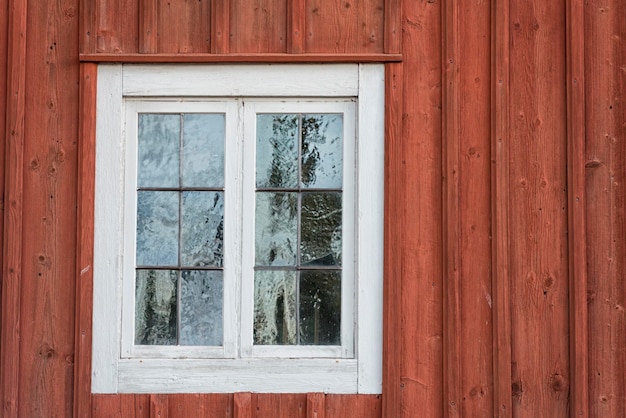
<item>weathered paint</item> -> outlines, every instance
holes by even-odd
[[[0,0],[0,73],[2,157],[3,221],[0,378],[3,418],[42,416],[145,417],[232,416],[347,417],[480,416],[623,417],[626,413],[626,289],[623,278],[626,271],[626,145],[624,93],[626,89],[626,5],[622,0],[556,1],[248,0],[168,2],[161,0],[69,0],[63,2]],[[89,395],[91,327],[91,260],[94,117],[95,65],[88,60],[160,62],[287,62],[386,61],[386,211],[384,379],[383,396],[305,394],[147,395]]]

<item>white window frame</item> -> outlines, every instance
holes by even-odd
[[[384,134],[384,68],[382,64],[230,65],[137,65],[101,64],[98,73],[97,127],[95,199],[92,393],[223,393],[243,391],[284,393],[310,392],[345,393],[380,393],[382,385],[382,281]],[[140,347],[132,345],[132,324],[128,325],[134,313],[134,299],[122,295],[134,294],[134,259],[129,263],[128,248],[134,249],[134,221],[134,189],[123,173],[134,171],[133,147],[127,144],[126,120],[140,109],[157,108],[170,100],[174,112],[191,111],[215,113],[218,109],[243,105],[242,96],[250,109],[258,105],[286,109],[285,113],[299,112],[298,106],[319,110],[320,100],[356,100],[355,150],[344,149],[344,155],[355,156],[355,161],[343,160],[349,172],[354,168],[356,186],[344,182],[344,193],[354,198],[354,219],[355,231],[343,232],[344,237],[354,236],[354,266],[344,265],[344,274],[353,267],[354,286],[347,296],[353,303],[342,304],[342,314],[354,318],[353,329],[342,327],[342,341],[349,342],[340,348],[308,347],[261,347],[251,345],[251,306],[244,306],[237,295],[251,300],[250,275],[242,271],[251,262],[250,249],[225,249],[225,262],[234,268],[228,273],[241,279],[225,281],[224,299],[235,301],[224,309],[224,347]],[[226,190],[233,189],[245,199],[253,198],[254,177],[241,168],[241,158],[255,158],[238,149],[236,158],[226,158],[226,171],[243,173],[243,180],[227,176]],[[240,204],[227,198],[225,202],[243,222],[254,222],[242,212],[251,204],[245,200]],[[226,132],[244,133],[242,119],[226,119]],[[238,238],[250,225],[240,228],[227,222],[225,231]],[[227,330],[229,322],[240,324],[241,330]],[[237,184],[243,184],[244,194],[239,193]],[[296,106],[288,107],[297,98]]]

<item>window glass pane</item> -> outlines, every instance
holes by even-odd
[[[186,266],[213,266],[218,267],[222,266],[223,256],[224,203],[223,192],[183,192],[182,196],[181,255],[181,265]]]
[[[179,192],[152,191],[137,191],[137,229],[136,260],[137,266],[166,266],[178,264],[179,203]]]
[[[292,345],[297,343],[296,337],[297,333],[296,304],[296,271],[255,271],[255,296],[254,343],[260,345]]]
[[[301,264],[306,265],[340,265],[342,242],[341,232],[342,212],[342,195],[338,192],[306,192],[302,194],[301,246]]]
[[[302,116],[302,187],[315,188],[342,188],[342,167],[343,119],[341,114],[311,114]]]
[[[260,266],[275,266],[296,265],[297,237],[297,193],[256,192],[256,233],[255,244],[256,264]]]
[[[328,271],[319,270],[315,271],[302,271],[300,279],[299,299],[300,319],[300,345],[340,345],[341,317],[341,273],[337,271]]]
[[[221,346],[223,337],[223,271],[210,271],[186,270],[182,272],[181,295],[180,345],[213,346]]]
[[[179,181],[180,116],[168,114],[139,114],[138,139],[138,176],[137,183],[139,187],[178,187]]]
[[[136,275],[135,312],[135,343],[141,345],[171,345],[176,344],[177,332],[177,272],[170,270],[138,270]]]
[[[185,114],[183,118],[183,162],[182,166],[183,176],[183,186],[190,187],[224,187],[224,150],[225,118],[223,114]]]
[[[286,115],[258,114],[257,119],[256,158],[256,181],[257,187],[296,188],[298,183],[298,144],[297,140],[298,128],[298,115],[284,114]]]

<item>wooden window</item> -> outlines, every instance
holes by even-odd
[[[95,221],[93,391],[97,393],[136,392],[292,392],[379,393],[381,389],[382,336],[383,74],[381,65],[346,65],[167,66],[107,65],[99,66]]]

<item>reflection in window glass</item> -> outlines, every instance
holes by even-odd
[[[141,113],[138,122],[136,273],[135,345],[187,345],[220,346],[223,342],[223,268],[224,216],[224,146],[225,118],[223,114],[153,114]]]
[[[256,165],[255,298],[254,343],[258,345],[341,345],[341,280],[343,153],[343,118],[341,114],[258,114],[257,118]]]

